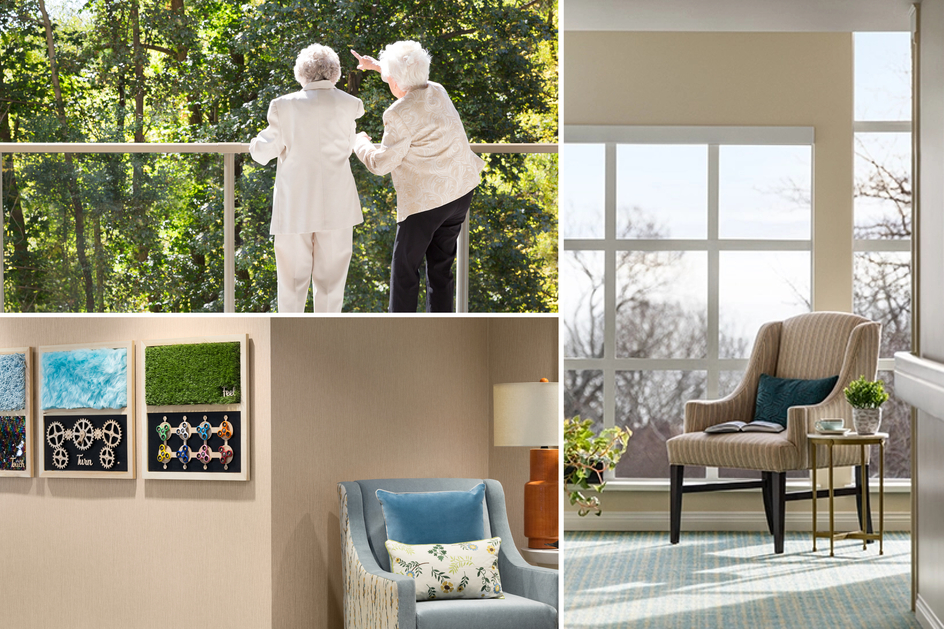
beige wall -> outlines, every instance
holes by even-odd
[[[527,448],[494,448],[491,444],[491,384],[557,376],[557,318],[286,318],[72,317],[68,318],[6,318],[0,326],[0,347],[171,338],[249,332],[252,440],[252,480],[247,483],[3,478],[0,484],[0,549],[4,567],[0,581],[3,602],[20,600],[22,605],[4,605],[3,627],[161,627],[171,618],[226,618],[228,627],[335,628],[342,624],[337,482],[367,478],[437,476],[496,478],[506,487],[508,512],[518,545],[522,543],[523,484],[528,480]],[[138,407],[143,403],[143,379],[136,376]]]
[[[520,488],[528,479],[527,449],[491,447],[491,384],[510,378],[528,380],[538,373],[557,379],[557,321],[549,318],[524,323],[510,319],[458,318],[386,318],[272,319],[273,433],[272,575],[274,628],[314,627],[327,629],[340,626],[343,619],[337,483],[345,480],[426,476],[496,478],[505,488],[512,529],[520,532],[523,507]]]
[[[492,406],[492,386],[499,383],[514,382],[533,382],[545,377],[552,382],[558,381],[559,359],[558,318],[518,318],[491,319],[489,325],[489,384],[488,391],[490,413]],[[523,506],[524,502],[524,486],[529,480],[529,447],[493,447],[493,431],[490,423],[489,444],[489,476],[501,482],[508,502],[508,519],[518,547],[525,546]]]
[[[253,318],[112,317],[74,317],[62,318],[4,318],[0,326],[0,347],[13,347],[155,339],[241,333],[249,333],[252,443],[250,482],[214,482],[0,478],[0,602],[3,627],[135,628],[166,627],[172,618],[227,618],[228,627],[266,628],[271,619],[270,486],[270,431],[269,328],[267,319]],[[143,426],[143,379],[138,375],[136,381],[137,427]],[[136,354],[136,370],[144,369],[142,357]]]
[[[940,176],[944,168],[944,55],[944,2],[935,0],[920,5],[920,78],[918,132],[919,157],[917,163],[917,214],[918,252],[916,273],[919,279],[918,302],[919,337],[918,346],[922,357],[944,363],[944,327],[941,323],[944,310],[944,216],[944,179]]]
[[[813,126],[814,134],[813,302],[815,310],[852,310],[853,62],[851,33],[565,32],[563,60],[564,125],[654,125]],[[610,492],[602,501],[607,513],[654,513],[668,510],[668,492]],[[755,513],[762,508],[756,495],[728,495],[719,503],[717,494],[686,496],[685,512]],[[889,510],[905,521],[909,510],[908,496],[889,496]],[[809,504],[789,503],[787,515],[808,512]],[[755,518],[758,528],[765,526],[762,518]]]
[[[916,226],[918,245],[916,260],[916,274],[918,278],[918,296],[919,356],[944,363],[944,327],[941,314],[944,309],[944,183],[940,175],[944,167],[944,38],[944,0],[925,0],[920,5],[919,34],[919,95]],[[940,569],[944,558],[944,425],[944,417],[935,417],[919,410],[913,440],[915,446],[916,528],[914,561],[915,593],[918,597],[918,616],[924,627],[940,626],[940,619],[944,618],[944,572]],[[937,624],[928,621],[928,617],[937,615]]]

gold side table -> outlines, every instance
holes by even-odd
[[[880,556],[883,553],[884,513],[884,448],[888,437],[888,433],[876,433],[872,435],[861,435],[854,433],[839,435],[809,433],[807,437],[809,442],[811,466],[814,471],[814,482],[817,467],[816,454],[816,445],[826,446],[828,451],[829,532],[817,532],[817,489],[814,483],[812,506],[813,534],[813,551],[817,551],[816,544],[817,537],[827,537],[830,541],[830,557],[834,556],[834,541],[838,539],[861,539],[864,551],[868,540],[879,540]],[[860,462],[862,497],[861,529],[857,531],[839,533],[835,533],[833,445],[858,445],[860,449]],[[879,533],[867,533],[867,511],[866,506],[870,504],[866,492],[865,465],[866,460],[865,447],[878,444],[880,453],[879,461]]]

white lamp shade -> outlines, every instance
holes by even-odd
[[[532,447],[549,446],[558,447],[561,422],[559,418],[559,385],[555,382],[500,383],[494,386],[493,396],[494,404],[494,445],[499,446],[528,446]]]

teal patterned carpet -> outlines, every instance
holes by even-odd
[[[818,540],[819,552],[813,553],[809,534],[787,533],[784,555],[774,555],[771,536],[759,533],[683,533],[680,545],[671,546],[668,533],[567,532],[564,539],[565,625],[568,629],[766,629],[789,628],[814,629],[871,629],[920,628],[910,608],[910,536],[906,533],[886,533],[884,556],[879,556],[876,542],[863,551],[860,541],[836,541],[835,557],[829,558],[828,540]]]

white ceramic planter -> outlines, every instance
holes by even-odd
[[[877,432],[881,423],[882,409],[878,408],[867,409],[853,408],[853,425],[857,434],[864,435],[871,435]]]

